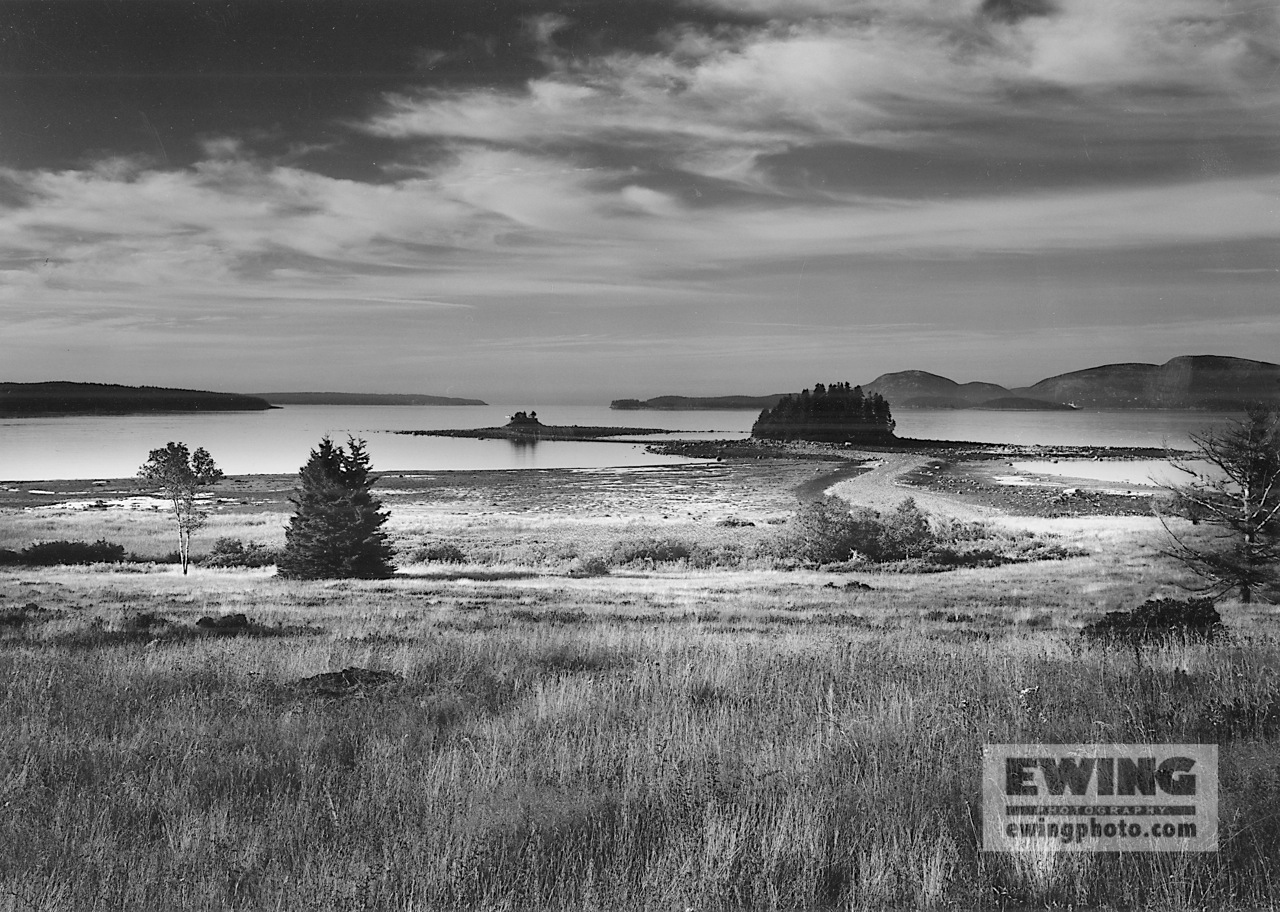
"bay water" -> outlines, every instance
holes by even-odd
[[[662,428],[673,433],[619,441],[515,443],[511,441],[398,435],[393,431],[487,427],[503,425],[518,406],[290,406],[270,411],[0,419],[0,482],[131,477],[152,450],[174,440],[207,449],[227,475],[295,473],[325,434],[342,443],[350,435],[367,440],[375,472],[616,467],[682,463],[691,460],[646,452],[645,443],[667,439],[716,439],[748,436],[758,410],[635,411],[576,405],[539,407],[539,420],[548,425],[620,426]],[[997,443],[1100,446],[1187,447],[1190,433],[1217,426],[1235,416],[1220,413],[1136,410],[1036,412],[906,409],[895,414],[898,436]]]

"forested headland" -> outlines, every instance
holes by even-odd
[[[328,392],[305,392],[273,392],[254,394],[274,405],[340,405],[363,406],[484,406],[489,403],[479,399],[417,394],[395,394]]]
[[[26,417],[72,415],[123,415],[145,413],[212,411],[248,411],[267,410],[275,407],[263,399],[251,395],[155,387],[132,387],[120,385],[57,381],[36,383],[0,383],[0,417]]]

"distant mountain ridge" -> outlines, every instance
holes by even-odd
[[[880,394],[897,407],[952,408],[962,408],[979,405],[985,402],[1013,397],[1015,393],[1004,387],[994,383],[972,382],[962,384],[942,376],[919,370],[909,370],[882,375],[863,387],[868,394]]]
[[[1161,365],[1142,363],[1109,364],[1054,376],[1027,387],[1008,389],[994,384],[976,383],[961,384],[944,377],[920,371],[907,371],[884,374],[863,388],[869,392],[880,392],[894,407],[959,408],[1035,407],[1036,401],[1045,403],[1044,407],[1206,409],[1234,410],[1256,401],[1280,404],[1280,364],[1224,356],[1178,356]],[[1001,404],[1001,399],[1016,399],[1019,405]]]
[[[254,411],[274,408],[265,400],[251,395],[156,387],[135,387],[107,384],[53,381],[34,383],[0,383],[0,417],[25,417],[71,415],[120,415],[159,412],[227,411]]]
[[[1118,408],[1233,409],[1257,401],[1280,403],[1280,364],[1222,356],[1202,355],[1177,357],[1162,365],[1138,364],[1108,365],[1051,377],[1016,393],[1061,402],[1070,401],[1081,407]]]
[[[866,395],[882,395],[895,408],[932,408],[1024,410],[1059,410],[1069,408],[1126,408],[1238,410],[1254,401],[1280,405],[1280,364],[1218,355],[1178,356],[1161,365],[1142,363],[1109,364],[1049,377],[1030,386],[1010,389],[990,382],[959,383],[946,377],[920,370],[889,372],[862,386]],[[610,403],[613,409],[762,409],[775,407],[782,395],[763,396],[662,396],[644,400],[623,398]]]
[[[487,402],[476,399],[418,394],[381,394],[326,392],[272,392],[253,394],[275,405],[346,405],[369,406],[383,405],[390,406],[486,406]]]

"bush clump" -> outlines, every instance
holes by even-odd
[[[893,512],[879,518],[878,534],[869,556],[879,560],[906,560],[925,556],[934,548],[936,541],[926,514],[920,510],[912,498],[906,498]]]
[[[823,565],[847,561],[860,551],[865,542],[874,535],[870,527],[877,514],[869,510],[850,511],[844,502],[835,497],[829,495],[803,504],[797,509],[779,543],[779,556],[790,557],[803,562]]]
[[[75,565],[99,563],[119,563],[124,561],[126,553],[124,546],[101,539],[94,542],[60,540],[34,543],[18,552],[6,551],[0,554],[0,563],[9,563],[36,566]]]
[[[698,543],[693,546],[688,562],[689,566],[699,569],[732,568],[742,567],[749,558],[749,550],[741,544],[729,542],[727,543]]]
[[[274,565],[279,561],[280,551],[263,544],[254,542],[246,543],[234,538],[223,537],[216,540],[210,553],[200,561],[203,566],[218,568],[260,568]]]
[[[676,538],[646,537],[621,541],[612,548],[608,561],[615,566],[632,566],[641,565],[650,567],[660,564],[687,561],[694,551],[686,542]]]
[[[579,578],[606,576],[610,571],[610,565],[608,559],[601,555],[592,555],[576,558],[569,569],[569,576]]]
[[[429,544],[422,546],[412,553],[412,561],[420,563],[431,563],[460,564],[467,563],[467,556],[456,544],[446,542]]]
[[[996,528],[984,523],[961,522],[950,518],[931,518],[908,497],[892,511],[884,513],[865,508],[850,509],[844,501],[829,495],[801,505],[776,543],[776,556],[803,564],[855,570],[858,561],[893,565],[892,569],[908,572],[936,572],[965,567],[989,567],[1012,563],[1060,559],[1078,555],[1047,538]]]
[[[1096,642],[1121,642],[1135,645],[1160,642],[1177,637],[1192,641],[1208,642],[1218,638],[1227,631],[1211,598],[1186,600],[1166,599],[1152,599],[1131,610],[1110,612],[1100,619],[1084,627],[1082,633],[1086,639]]]
[[[804,562],[822,565],[846,562],[858,557],[878,562],[910,559],[925,556],[935,543],[928,518],[909,497],[887,516],[866,508],[851,510],[838,498],[829,495],[804,504],[798,510],[784,539],[782,551]]]

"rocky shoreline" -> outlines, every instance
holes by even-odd
[[[1081,459],[1114,460],[1164,459],[1173,456],[1183,458],[1195,455],[1187,451],[1148,447],[1124,447],[1002,444],[978,442],[900,438],[890,445],[844,445],[799,441],[791,442],[761,441],[751,437],[732,440],[679,441],[650,444],[646,449],[656,454],[712,459],[748,458],[843,459],[854,453],[903,453],[947,458],[951,460],[1022,459]]]
[[[1094,481],[1073,486],[1066,484],[1029,484],[1017,486],[994,484],[961,462],[935,461],[899,477],[897,483],[901,488],[931,491],[955,499],[995,509],[1008,514],[1047,518],[1093,516],[1151,516],[1160,498],[1160,491],[1140,486],[1122,486],[1126,490],[1119,490],[1116,485]]]
[[[482,439],[497,439],[559,441],[587,440],[609,442],[609,438],[680,433],[669,429],[598,426],[558,426],[539,425],[535,426],[508,426],[467,429],[413,430],[397,430],[390,433],[411,436],[425,436]]]
[[[780,443],[744,439],[713,441],[679,441],[647,447],[657,453],[714,459],[728,464],[743,460],[791,459],[846,463],[852,466],[861,461],[914,456],[923,458],[894,478],[892,485],[904,500],[915,492],[933,494],[978,510],[990,510],[1009,515],[1046,518],[1096,516],[1151,516],[1161,497],[1160,489],[1142,485],[1121,485],[1097,480],[1081,479],[1049,482],[1028,477],[1027,484],[1012,485],[992,482],[990,465],[996,461],[1078,459],[1121,461],[1167,458],[1169,450],[1137,447],[1115,448],[1088,446],[1033,446],[902,439],[897,446],[845,446],[802,442]],[[808,491],[803,487],[795,492],[803,498],[846,476],[855,478],[860,472],[837,470]]]

